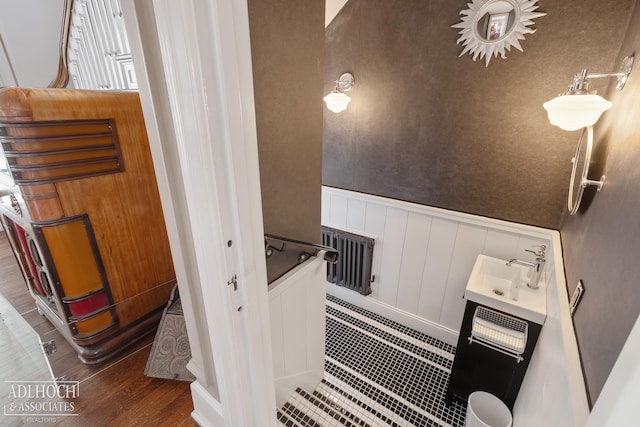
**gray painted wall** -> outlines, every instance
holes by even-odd
[[[573,75],[586,66],[596,73],[616,70],[622,56],[640,50],[640,11],[634,9],[636,0],[539,0],[540,10],[548,13],[535,21],[536,33],[527,35],[521,52],[512,49],[505,60],[493,59],[488,68],[466,55],[458,59],[461,48],[456,45],[457,32],[449,26],[459,21],[458,12],[466,7],[466,0],[402,0],[350,0],[327,29],[325,57],[325,94],[331,89],[331,81],[348,69],[356,75],[356,86],[350,93],[352,101],[347,111],[336,115],[324,109],[323,184],[429,205],[555,229],[560,228],[565,210],[571,162],[580,133],[563,131],[550,125],[541,104],[566,89]],[[609,81],[593,80],[594,87],[616,104],[596,125],[594,179],[604,170],[608,176],[604,191],[592,198],[587,210],[564,220],[561,230],[570,293],[582,278],[587,291],[574,319],[590,397],[595,401],[640,310],[638,246],[640,241],[640,151],[640,61],[626,89],[618,94],[608,92]]]
[[[633,0],[587,0],[583,1],[541,0],[539,10],[549,14],[535,20],[536,33],[527,35],[522,44],[525,53],[512,49],[505,60],[494,58],[488,67],[466,55],[459,58],[458,33],[451,26],[459,21],[459,11],[467,8],[467,0],[350,0],[327,28],[325,51],[325,94],[331,90],[333,81],[345,70],[355,73],[356,86],[350,93],[352,101],[347,111],[337,114],[324,110],[323,184],[327,185],[558,230],[565,204],[572,158],[577,137],[550,125],[541,104],[566,89],[573,75],[586,65],[597,70],[608,70],[613,66],[619,45],[623,37]]]
[[[249,0],[249,10],[257,131],[265,233],[316,243],[320,238],[322,138],[322,111],[324,28],[324,1],[314,2],[287,0]]]
[[[598,179],[604,172],[607,177],[603,190],[599,193],[589,192],[585,205],[577,215],[565,217],[561,230],[569,291],[573,292],[579,279],[583,281],[586,290],[583,299],[574,316],[574,323],[591,398],[595,402],[640,311],[640,178],[640,56],[640,7],[636,3],[622,47],[613,49],[619,54],[616,65],[627,55],[636,52],[636,66],[626,87],[617,93],[612,89],[604,96],[615,104],[612,109],[603,115],[595,127],[595,141],[591,178]]]

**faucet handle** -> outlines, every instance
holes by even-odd
[[[532,247],[536,247],[540,249],[537,252],[529,249],[525,249],[526,252],[529,252],[533,254],[537,257],[545,257],[546,245],[535,245]]]

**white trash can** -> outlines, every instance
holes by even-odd
[[[499,398],[489,393],[481,391],[477,391],[470,394],[468,401],[465,423],[465,427],[512,427],[512,416],[508,408]]]

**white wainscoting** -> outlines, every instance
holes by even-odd
[[[524,251],[543,244],[551,250],[549,230],[480,217],[328,187],[323,187],[322,224],[327,226],[375,237],[372,292],[367,298],[369,304],[377,302],[418,317],[425,324],[420,328],[429,334],[430,324],[441,332],[449,330],[447,342],[455,346],[463,315],[465,304],[463,297],[467,281],[478,254],[506,259],[517,258],[533,261],[533,255]]]
[[[589,414],[587,398],[575,336],[569,310],[559,233],[555,231],[471,215],[328,187],[323,187],[322,224],[375,238],[372,294],[365,297],[353,291],[327,283],[327,291],[331,294],[456,346],[465,304],[463,294],[476,257],[481,254],[504,259],[518,258],[533,261],[533,255],[524,251],[542,243],[548,247],[544,278],[547,282],[547,317],[514,408],[514,425],[523,426],[556,425],[582,427]]]
[[[300,387],[311,394],[322,378],[324,373],[325,334],[325,300],[326,264],[321,254],[304,263],[269,285],[269,305],[272,348],[277,407],[281,407],[296,388]]]

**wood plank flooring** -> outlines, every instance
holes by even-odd
[[[54,337],[58,350],[52,359],[52,366],[56,376],[64,374],[70,379],[79,381],[79,397],[73,399],[77,417],[53,417],[37,423],[25,417],[5,417],[0,411],[0,426],[15,426],[30,425],[49,426],[197,426],[189,415],[193,410],[189,382],[168,380],[146,377],[144,371],[154,335],[149,336],[114,360],[91,366],[83,364],[77,357],[74,350],[45,318],[39,315],[29,294],[14,256],[4,233],[0,231],[0,293],[42,337]],[[0,371],[7,372],[12,369],[11,360],[0,359]],[[1,401],[6,396],[0,396]]]

